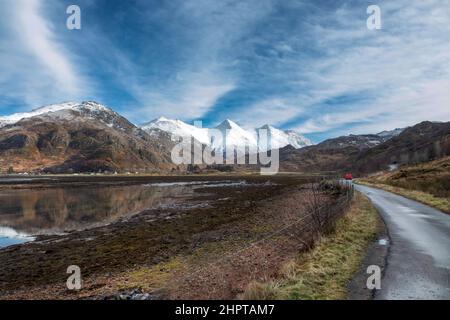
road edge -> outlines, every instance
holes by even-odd
[[[358,270],[354,275],[347,287],[348,292],[347,297],[348,300],[372,300],[376,297],[377,291],[376,289],[367,289],[367,279],[369,275],[367,272],[367,268],[372,265],[380,266],[382,279],[383,278],[388,264],[388,260],[391,244],[391,240],[387,226],[382,216],[379,211],[369,198],[362,193],[360,194],[364,197],[366,197],[378,214],[378,230],[376,238],[368,247],[365,255]]]

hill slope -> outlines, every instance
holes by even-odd
[[[445,122],[441,123],[425,121],[414,126],[406,129],[399,135],[373,148],[366,150],[353,159],[355,165],[354,169],[359,172],[368,173],[387,169],[390,164],[400,165],[409,164],[416,164],[429,161],[443,157],[450,154],[450,122]]]
[[[364,174],[388,169],[390,165],[414,164],[437,159],[450,154],[450,122],[440,123],[426,121],[406,129],[397,135],[388,135],[384,134],[374,135],[352,135],[330,139],[316,145],[297,150],[290,148],[284,148],[279,151],[282,171],[335,171],[341,173],[347,171]]]
[[[359,183],[369,185],[402,195],[434,207],[444,212],[450,213],[450,155],[440,159],[415,165],[408,165],[402,166],[397,170],[390,172],[383,172],[373,176],[363,179],[359,179]]]
[[[85,172],[110,171],[144,171],[167,170],[173,167],[170,163],[170,153],[171,143],[169,139],[153,139],[141,129],[136,127],[126,119],[110,109],[94,102],[84,102],[79,104],[75,103],[69,103],[45,107],[26,113],[0,118],[2,125],[0,129],[0,171],[6,172],[11,166],[15,171],[22,171],[41,170],[47,172]]]

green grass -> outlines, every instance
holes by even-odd
[[[120,289],[130,289],[139,288],[148,292],[164,287],[171,277],[174,271],[181,270],[184,268],[184,263],[182,259],[178,257],[174,257],[168,261],[149,267],[141,267],[125,272],[119,276],[116,282],[116,286]]]
[[[367,198],[358,193],[351,208],[347,214],[337,222],[335,231],[323,237],[313,249],[285,265],[281,268],[281,277],[262,283],[251,283],[241,298],[246,299],[300,299],[304,300],[319,299],[345,299],[347,295],[347,285],[359,267],[369,245],[375,238],[380,226],[378,214]]]

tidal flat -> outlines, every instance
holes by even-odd
[[[114,299],[130,292],[139,292],[152,299],[184,299],[237,298],[251,281],[276,276],[283,263],[307,248],[310,237],[307,212],[310,182],[315,181],[317,177],[285,175],[271,177],[252,175],[221,176],[172,176],[166,177],[144,176],[117,177],[109,176],[90,177],[62,176],[33,178],[20,181],[1,181],[0,194],[9,205],[0,206],[0,225],[33,237],[29,242],[12,245],[0,249],[0,297],[6,299]],[[66,288],[67,268],[71,265],[80,266],[83,284],[81,291],[71,291]],[[324,195],[324,201],[334,201],[332,196]]]

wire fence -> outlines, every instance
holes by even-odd
[[[176,279],[172,286],[183,286],[198,288],[204,292],[207,287],[208,296],[203,298],[224,298],[220,294],[225,291],[233,292],[233,282],[239,282],[236,278],[250,277],[255,280],[263,278],[270,278],[271,275],[276,274],[280,266],[271,264],[267,256],[271,254],[280,255],[280,252],[298,252],[311,249],[314,244],[323,234],[331,231],[335,226],[336,221],[343,215],[350,206],[354,193],[353,185],[344,181],[336,180],[324,180],[310,184],[308,188],[306,209],[300,217],[265,235],[261,238],[250,242],[238,249],[226,254],[212,262],[206,264]],[[187,298],[196,297],[194,291]]]

